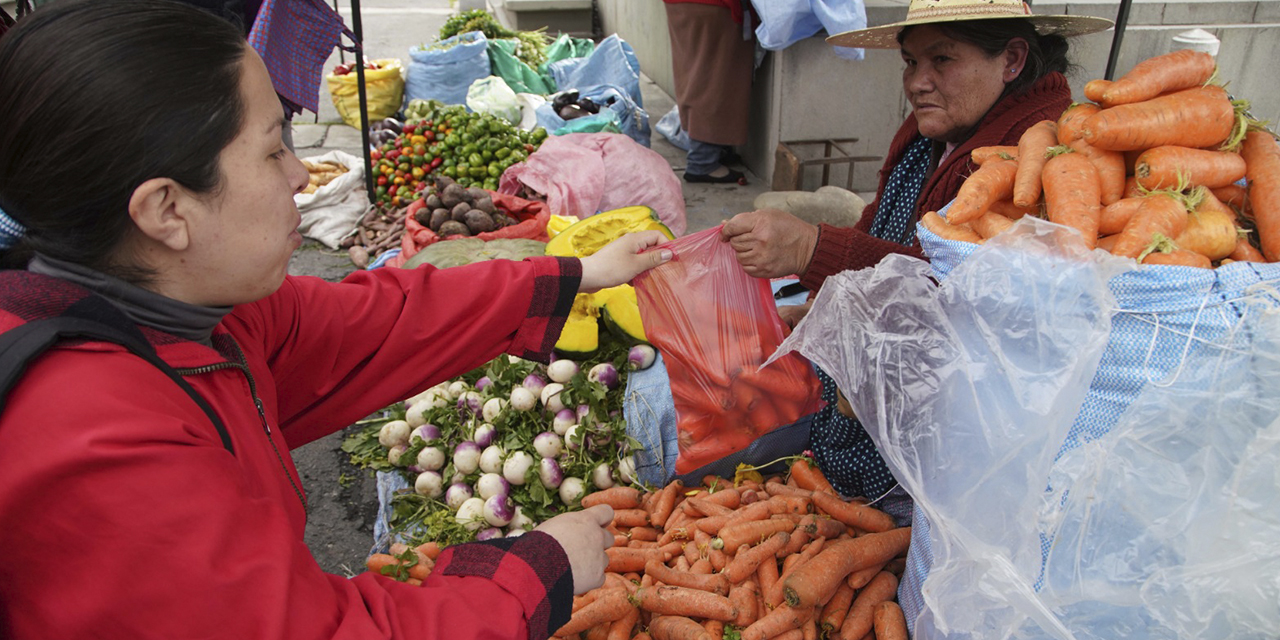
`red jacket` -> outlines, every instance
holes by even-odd
[[[914,215],[918,219],[922,212],[939,210],[953,199],[962,183],[976,168],[969,162],[971,151],[979,147],[995,145],[1016,145],[1023,132],[1037,122],[1048,119],[1056,121],[1071,102],[1070,89],[1065,76],[1052,71],[1022,93],[1001,98],[984,116],[975,134],[958,146],[929,177],[922,189]],[[827,277],[846,270],[872,267],[891,252],[924,258],[917,241],[910,247],[869,235],[878,208],[878,198],[866,206],[857,225],[851,228],[820,225],[819,238],[810,266],[801,277],[801,282],[808,290],[816,292]],[[891,173],[909,146],[920,136],[916,119],[912,113],[902,125],[892,141],[888,155],[879,175],[878,194],[883,192]]]
[[[168,376],[114,344],[63,342],[33,362],[9,395],[0,423],[0,638],[480,638],[541,640],[568,620],[573,579],[563,549],[545,534],[458,546],[443,553],[430,579],[419,588],[366,572],[351,579],[322,572],[304,543],[305,497],[289,451],[505,352],[545,360],[567,315],[582,272],[575,259],[537,258],[523,262],[493,261],[452,269],[385,269],[357,272],[338,284],[292,276],[268,299],[236,307],[214,332],[215,349],[144,328],[155,349],[209,402],[229,429],[235,455],[225,449],[209,419]],[[37,317],[56,315],[88,292],[69,283],[21,271],[0,272],[0,332]]]

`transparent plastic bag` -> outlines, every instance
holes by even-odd
[[[758,438],[819,408],[821,388],[811,366],[796,353],[776,360],[767,367],[761,366],[785,336],[786,328],[775,308],[769,281],[750,277],[742,270],[730,245],[720,240],[718,226],[665,244],[675,254],[672,260],[641,275],[634,282],[647,338],[663,353],[678,419],[678,455],[675,470],[682,474],[749,447]]]
[[[797,349],[835,377],[890,467],[915,500],[917,510],[907,573],[899,593],[915,638],[1280,638],[1280,399],[1280,277],[1258,280],[1224,304],[1234,313],[1231,329],[1208,339],[1196,334],[1178,335],[1182,360],[1167,378],[1150,379],[1106,434],[1074,443],[1073,426],[1116,339],[1113,320],[1127,314],[1115,302],[1116,283],[1142,274],[1131,262],[1083,249],[1066,228],[1026,217],[1005,234],[977,248],[939,284],[933,284],[930,264],[893,255],[873,269],[842,273],[826,281],[812,309],[778,353]]]

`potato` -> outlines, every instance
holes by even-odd
[[[472,210],[470,205],[465,202],[458,202],[451,210],[451,214],[452,220],[460,222],[465,222],[467,213]]]
[[[495,228],[491,216],[483,211],[476,209],[471,209],[466,213],[465,222],[470,231],[474,234],[491,231]]]
[[[464,236],[469,237],[471,234],[467,227],[464,223],[453,220],[450,220],[443,223],[439,230],[439,235],[443,238],[447,238],[453,236]]]
[[[433,231],[439,232],[442,225],[446,222],[452,219],[450,210],[443,208],[437,208],[432,212],[428,226]]]

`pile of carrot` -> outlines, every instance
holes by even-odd
[[[366,560],[366,567],[369,571],[390,577],[399,581],[418,586],[429,576],[441,551],[439,543],[432,541],[411,548],[403,543],[394,543],[390,546],[389,553],[373,553]]]
[[[970,155],[977,169],[967,178],[944,218],[931,211],[920,218],[925,228],[946,239],[981,243],[1006,229],[1024,215],[1035,215],[1079,230],[1089,248],[1098,248],[1145,263],[1211,268],[1237,261],[1280,262],[1280,148],[1274,135],[1244,115],[1244,102],[1232,100],[1222,87],[1210,84],[1217,72],[1213,58],[1206,53],[1183,50],[1148,59],[1114,82],[1094,79],[1083,88],[1088,102],[1072,104],[1057,121],[1042,121],[1026,130],[1016,146],[979,148]]]
[[[859,501],[844,501],[807,458],[794,461],[786,480],[776,477],[761,482],[741,481],[735,487],[720,477],[706,477],[702,487],[687,487],[677,481],[648,494],[629,487],[616,487],[587,495],[583,505],[610,504],[615,509],[615,546],[607,550],[609,565],[604,586],[575,598],[571,620],[555,633],[555,638],[582,640],[815,640],[822,638],[906,640],[906,621],[895,599],[911,529],[897,527],[890,516]]]

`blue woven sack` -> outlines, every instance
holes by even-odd
[[[477,31],[459,34],[426,48],[411,49],[405,85],[405,103],[417,99],[427,100],[434,99],[450,105],[466,103],[467,94],[472,82],[490,76],[490,64],[487,39],[482,32]]]

